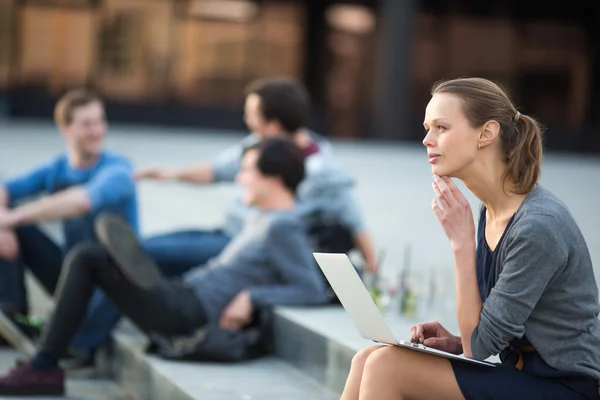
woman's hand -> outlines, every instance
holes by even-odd
[[[434,174],[434,181],[432,185],[437,198],[432,201],[432,208],[443,228],[446,235],[450,241],[451,247],[455,250],[468,245],[474,245],[475,235],[475,228],[474,221],[470,204],[451,179],[447,177],[440,177]]]
[[[425,322],[411,327],[410,332],[410,340],[414,343],[420,343],[426,346],[439,350],[458,355],[463,353],[461,338],[453,335],[449,332],[438,322]]]

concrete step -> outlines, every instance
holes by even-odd
[[[302,308],[282,307],[277,309],[275,315],[275,327],[276,355],[318,382],[327,389],[339,395],[342,391],[350,368],[350,364],[353,356],[360,348],[375,344],[360,337],[351,321],[347,316],[341,306],[329,306],[322,308]]]
[[[281,399],[298,400],[333,400],[337,398],[334,394],[324,389],[313,380],[279,359],[272,357],[236,364],[200,363],[191,363],[167,361],[144,353],[143,349],[146,343],[145,337],[129,326],[118,330],[115,334],[114,358],[112,364],[112,373],[115,380],[123,390],[135,399],[152,400],[189,400],[193,399],[214,400],[277,400]]]

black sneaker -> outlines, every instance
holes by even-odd
[[[33,341],[36,342],[40,339],[44,326],[44,321],[41,317],[23,315],[19,314],[15,314],[14,316],[10,317],[14,322],[17,327],[28,337]]]
[[[161,278],[161,275],[158,267],[141,246],[135,233],[127,222],[120,217],[114,214],[105,212],[97,217],[95,223],[95,232],[99,241],[107,250],[125,277],[132,283],[147,290],[154,288]]]
[[[3,312],[5,318],[12,323],[19,333],[34,344],[40,339],[44,323],[42,319],[38,317],[30,317],[19,313]],[[0,347],[13,347],[13,345],[4,337],[0,335]]]

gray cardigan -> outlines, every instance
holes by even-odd
[[[600,379],[600,331],[598,291],[589,252],[584,237],[566,206],[553,194],[538,185],[522,203],[497,250],[498,254],[495,261],[496,283],[483,306],[479,324],[472,333],[471,342],[473,358],[482,360],[499,353],[508,346],[511,340],[525,335],[541,356],[549,365],[559,370],[579,372]]]

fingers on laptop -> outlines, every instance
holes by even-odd
[[[425,339],[424,335],[423,324],[419,324],[410,328],[410,341],[414,343],[422,343]]]

